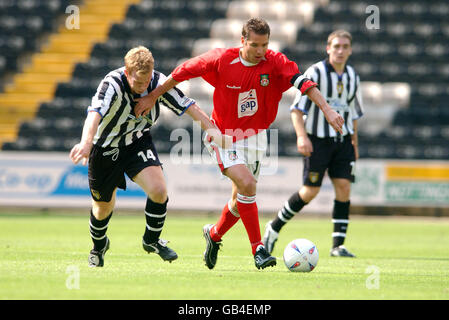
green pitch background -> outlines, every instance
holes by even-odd
[[[255,268],[246,233],[240,221],[225,237],[215,270],[208,270],[201,259],[206,243],[202,236],[202,225],[216,222],[218,215],[180,215],[172,212],[167,218],[162,238],[170,240],[169,246],[178,252],[179,259],[172,263],[164,262],[157,255],[145,253],[141,247],[141,238],[145,225],[143,216],[128,215],[115,213],[109,225],[108,235],[111,241],[111,247],[106,256],[104,268],[88,268],[87,256],[91,246],[87,215],[30,215],[17,213],[0,213],[0,299],[76,299],[227,300],[377,299],[449,299],[449,220],[444,218],[404,218],[352,216],[346,246],[357,255],[357,259],[333,258],[329,257],[332,227],[330,218],[303,216],[294,218],[283,230],[273,253],[279,259],[276,267],[259,270]],[[317,246],[320,256],[317,268],[312,273],[292,273],[287,270],[282,260],[283,247],[294,238],[306,238],[312,240]],[[261,222],[262,233],[268,217],[262,215]]]

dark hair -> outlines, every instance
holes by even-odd
[[[270,28],[267,22],[264,20],[260,18],[250,18],[243,26],[242,31],[242,35],[244,39],[248,39],[249,35],[251,31],[259,35],[266,35],[270,36]]]

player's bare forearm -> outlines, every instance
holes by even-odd
[[[155,88],[152,92],[156,97],[158,97],[163,94],[175,87],[175,86],[180,83],[173,79],[171,75],[169,75],[166,80],[162,85]]]
[[[88,144],[92,144],[93,139],[98,128],[99,123],[101,119],[101,117],[99,113],[92,111],[88,113],[88,114],[85,121],[82,134],[81,142],[84,143]]]
[[[295,109],[296,110],[292,110],[291,115],[292,122],[297,136],[297,148],[299,152],[305,156],[310,156],[313,151],[313,147],[311,142],[304,127],[303,112]]]
[[[138,102],[134,108],[134,112],[136,116],[147,115],[154,106],[158,97],[165,93],[177,85],[179,82],[175,81],[170,75],[163,84],[157,87],[146,96],[138,99]]]
[[[307,136],[307,134],[304,126],[303,113],[302,111],[295,109],[291,111],[291,117],[292,123],[294,127],[297,137],[306,136]]]
[[[205,131],[209,129],[216,128],[215,126],[210,120],[206,113],[195,103],[188,108],[186,112],[189,116],[191,116],[193,120],[200,122],[201,126],[201,128]]]
[[[92,149],[93,139],[97,130],[101,117],[97,112],[89,112],[86,118],[83,129],[81,141],[73,147],[70,153],[70,159],[76,164],[81,160],[83,160],[83,165],[86,165],[91,149]]]
[[[189,116],[191,116],[193,120],[200,122],[201,128],[208,134],[212,141],[216,142],[219,146],[226,149],[232,147],[232,137],[228,136],[222,134],[220,130],[212,123],[207,115],[197,104],[194,104],[188,108],[186,112]]]
[[[331,108],[324,98],[320,92],[316,87],[311,87],[306,93],[311,100],[320,108],[329,124],[338,132],[342,133],[342,127],[344,123],[344,119],[335,111]]]
[[[357,120],[353,120],[353,129],[354,133],[351,136],[352,141],[353,145],[358,146],[358,124]]]

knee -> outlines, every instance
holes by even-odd
[[[351,188],[350,184],[346,184],[344,185],[340,185],[337,187],[335,189],[336,196],[336,200],[343,202],[349,201]]]
[[[151,191],[152,192],[149,192],[148,196],[153,202],[158,203],[163,203],[167,201],[167,190],[165,186],[165,185],[160,184],[155,186],[154,186]]]
[[[311,201],[316,197],[320,190],[320,187],[318,187],[304,186],[300,189],[299,194],[301,198],[304,202],[308,203]]]
[[[238,191],[240,194],[247,195],[254,195],[256,194],[257,182],[253,176],[249,176],[243,179],[242,179],[238,186]]]
[[[112,212],[114,208],[114,204],[112,200],[111,202],[93,202],[92,209],[92,213],[96,219],[100,221],[106,219]]]

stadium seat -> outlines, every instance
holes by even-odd
[[[65,8],[69,5],[70,1],[66,0],[40,1],[36,0],[30,0],[26,1],[0,1],[0,60],[6,59],[6,63],[2,67],[0,62],[0,78],[8,72],[13,72],[17,71],[19,66],[17,60],[22,56],[38,49],[38,42],[40,37],[56,28],[57,24],[57,18],[61,15],[65,13]]]
[[[298,2],[286,1],[231,1],[227,13],[227,18],[232,19],[245,20],[251,17],[261,17],[271,22],[277,20],[295,20],[299,22],[308,24],[312,21],[315,5],[314,1],[300,1]]]
[[[366,109],[366,116],[376,120],[383,129],[372,136],[367,136],[363,126],[359,127],[361,156],[417,159],[433,157],[437,159],[444,159],[438,136],[449,117],[445,110],[449,110],[447,86],[447,79],[449,75],[449,66],[447,62],[449,35],[449,25],[444,19],[449,13],[449,3],[437,0],[424,3],[416,1],[380,1],[377,5],[381,14],[381,29],[368,29],[360,16],[367,16],[366,9],[369,4],[348,0],[340,1],[330,1],[327,5],[319,6],[314,15],[313,24],[305,24],[298,33],[296,43],[287,46],[281,50],[304,65],[305,61],[315,62],[323,58],[324,46],[328,34],[338,28],[344,28],[353,34],[353,54],[349,61],[357,70],[363,82],[372,83],[364,91],[366,107],[379,106],[374,109],[380,113],[382,105],[395,105],[397,109],[387,109],[386,115],[393,110],[397,113],[390,114],[391,121],[381,121]],[[422,152],[410,144],[408,134],[434,152]],[[397,146],[397,150],[378,143],[386,139],[391,146]],[[370,129],[372,131],[369,119],[362,118]],[[413,27],[409,22],[414,20]],[[410,127],[417,127],[414,131]]]
[[[372,158],[447,159],[447,141],[449,137],[449,90],[446,85],[449,74],[448,54],[449,32],[449,2],[441,0],[420,1],[378,1],[381,16],[381,29],[366,29],[365,20],[367,3],[352,0],[324,1],[301,0],[269,1],[144,0],[130,6],[124,21],[113,25],[109,31],[107,41],[93,45],[89,61],[75,65],[71,80],[57,85],[54,99],[42,104],[36,114],[36,119],[22,125],[16,142],[3,144],[3,150],[25,150],[68,151],[79,139],[87,107],[100,81],[108,71],[123,66],[123,56],[132,46],[145,45],[151,49],[156,59],[155,68],[168,75],[179,62],[215,47],[239,46],[242,21],[254,15],[266,17],[272,28],[270,48],[280,50],[297,63],[302,71],[325,56],[325,44],[328,34],[336,28],[345,28],[353,34],[353,54],[350,61],[361,77],[366,110],[364,121],[377,123],[381,131],[372,130],[371,124],[360,128],[360,156]],[[69,0],[43,1],[39,0],[13,1],[0,1],[0,76],[16,71],[20,67],[18,57],[38,49],[40,37],[54,29],[58,18],[69,4]],[[278,117],[272,127],[280,129],[279,155],[297,156],[296,139],[289,118],[288,107],[295,93],[288,91],[280,104]],[[184,82],[182,89],[199,103],[207,112],[211,111],[211,87],[202,80]],[[168,136],[175,125],[191,130],[191,122],[184,119],[174,122],[170,111],[163,111],[159,123],[151,130],[155,135]],[[156,139],[160,153],[169,152],[173,142]]]
[[[364,144],[360,143],[359,149],[360,157],[367,158],[375,158],[388,159],[392,159],[396,158],[396,155],[394,151],[395,150],[394,146],[393,146],[389,144],[368,144],[364,143]]]
[[[147,46],[152,51],[155,58],[155,68],[167,75],[176,67],[180,60],[190,57],[195,40],[208,37],[213,20],[225,17],[229,0],[220,1],[198,0],[193,1],[173,0],[162,1],[142,0],[137,4],[131,5],[123,22],[114,24],[109,30],[107,41],[94,44],[90,58],[87,62],[76,64],[70,80],[56,85],[55,96],[52,100],[42,104],[36,114],[38,124],[43,124],[42,128],[32,124],[35,120],[27,122],[21,125],[16,143],[6,143],[2,148],[9,150],[24,150],[67,151],[79,140],[87,108],[102,78],[110,71],[124,65],[123,57],[130,48],[139,45]],[[36,32],[49,31],[55,21],[52,17],[64,12],[69,0],[42,1],[38,0],[18,1],[0,1],[0,18],[7,17],[0,20],[0,72],[16,66],[15,62],[19,52],[33,47]],[[162,111],[160,121],[160,128],[170,127],[170,122],[174,122],[169,113]],[[176,121],[177,125],[188,126],[189,124],[182,121]],[[26,16],[30,19],[21,19],[19,13]],[[197,93],[207,90],[200,86]],[[46,118],[52,121],[41,121]]]

